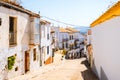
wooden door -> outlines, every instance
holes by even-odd
[[[28,51],[25,51],[25,73],[29,71],[30,69],[30,57]]]

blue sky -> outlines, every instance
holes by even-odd
[[[82,26],[88,26],[96,19],[107,10],[109,6],[113,5],[113,3],[115,3],[119,0],[21,0],[22,2],[22,6],[25,8],[37,13],[40,11],[41,16],[45,16],[53,19],[58,20],[63,22],[72,24]],[[49,20],[50,21],[56,25],[62,25],[64,24],[57,23],[53,21]]]

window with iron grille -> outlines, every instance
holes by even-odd
[[[17,42],[17,18],[13,17],[9,17],[9,45],[15,45]]]
[[[49,54],[49,46],[47,46],[47,54]]]

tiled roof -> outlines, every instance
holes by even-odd
[[[90,26],[93,27],[101,23],[106,21],[115,17],[120,16],[120,1],[119,1],[109,9],[102,15],[96,20],[92,23],[91,22]]]
[[[79,31],[73,28],[69,27],[67,28],[66,29],[74,33],[76,32],[80,32]]]
[[[17,4],[14,3],[7,0],[0,0],[0,6],[5,6],[3,7],[9,8],[14,10],[19,11],[23,13],[25,13],[31,16],[38,17],[40,17],[40,15],[30,11]]]
[[[41,19],[40,22],[42,24],[48,24],[46,23],[51,24],[49,21]]]
[[[67,30],[64,28],[59,28],[60,30],[60,32],[65,32],[63,33],[67,32],[65,33],[71,33],[71,31]]]

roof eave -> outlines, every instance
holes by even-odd
[[[16,6],[6,2],[2,1],[0,1],[0,6],[2,6],[16,10],[27,14],[31,16],[40,18],[40,15],[32,12],[28,10],[21,7]]]

